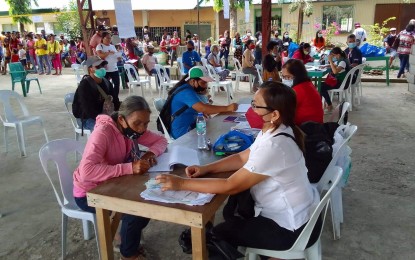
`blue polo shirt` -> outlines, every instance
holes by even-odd
[[[196,65],[195,62],[201,62],[201,59],[199,55],[196,51],[190,51],[192,52],[186,51],[182,53],[182,60],[183,64],[185,64],[191,67],[195,66]],[[184,66],[183,67],[184,73],[188,74],[189,69]]]
[[[198,112],[191,107],[195,104],[199,102],[203,102],[192,86],[188,84],[186,84],[179,87],[180,88],[185,88],[185,89],[176,94],[173,98],[171,105],[171,111],[172,115],[179,110],[184,106],[187,105],[187,109],[177,117],[173,119],[171,127],[171,133],[173,138],[176,139],[185,134],[194,128],[195,126],[196,119]]]
[[[350,64],[356,63],[358,64],[362,64],[362,53],[359,48],[356,47],[351,49],[349,48],[345,49],[345,52],[350,62]]]

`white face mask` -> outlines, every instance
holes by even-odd
[[[392,33],[391,36],[396,36],[396,33]]]
[[[288,80],[284,79],[282,79],[282,83],[289,87],[292,87],[293,85],[293,79]]]

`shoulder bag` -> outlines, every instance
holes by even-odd
[[[88,77],[88,81],[92,84],[95,84],[102,97],[104,98],[104,101],[102,113],[104,114],[111,115],[114,111],[114,107],[113,98],[111,95],[107,95],[103,89],[90,77]],[[105,81],[107,79],[103,78],[104,83],[107,84]],[[91,82],[92,81],[94,82]]]

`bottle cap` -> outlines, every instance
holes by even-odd
[[[203,113],[202,112],[198,112],[198,116],[203,116]]]

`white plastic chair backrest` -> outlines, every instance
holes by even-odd
[[[170,80],[168,73],[167,75],[167,71],[165,67],[159,64],[155,64],[155,68],[157,72],[157,74],[160,79],[164,79],[165,82],[170,83],[171,79]],[[163,72],[163,76],[162,77],[161,72]]]
[[[76,128],[80,129],[81,127],[79,126],[77,121],[72,112],[72,106],[74,98],[74,93],[67,93],[64,98],[65,106],[67,110],[67,111],[70,115],[71,121],[74,128]]]
[[[261,65],[260,64],[256,64],[255,67],[257,69],[257,73],[260,85],[261,84],[263,83],[263,76],[262,78],[263,73],[263,69]]]
[[[178,59],[177,57],[176,63],[177,61],[177,65],[181,75],[185,75],[183,66],[182,59],[180,56]]]
[[[208,62],[206,58],[201,58],[202,65],[207,68]]]
[[[343,120],[347,111],[349,111],[350,105],[350,103],[348,102],[343,102],[343,105],[341,113],[339,112],[341,104],[341,103],[334,109],[330,117],[328,122],[336,122],[340,125],[342,125]],[[340,113],[340,117],[339,115]]]
[[[358,75],[354,84],[355,85],[357,85],[361,83],[361,77],[363,73],[364,69],[364,67],[367,65],[363,64],[359,64],[361,65],[356,66],[357,68],[356,70],[358,71]]]
[[[160,112],[164,105],[166,101],[166,99],[158,98],[154,98],[153,100],[153,104],[156,110],[162,126],[165,138],[167,139],[168,143],[172,143],[174,141],[169,134],[165,126],[163,121],[160,116]]]
[[[83,71],[82,66],[79,64],[72,64],[71,67],[74,71],[77,79],[78,84],[81,80],[82,79],[81,74],[80,72]]]
[[[342,168],[335,166],[337,167],[331,167],[322,178],[324,177],[324,180],[330,187],[323,197],[314,211],[310,219],[299,236],[296,241],[293,245],[288,251],[304,251],[309,241],[310,236],[318,219],[324,209],[322,226],[323,226],[324,226],[324,222],[327,210],[327,206],[329,201],[332,190],[336,187],[340,180],[342,176]],[[322,232],[323,227],[321,229]]]
[[[166,101],[166,99],[159,98],[155,98],[154,97],[153,102],[155,108],[158,112],[159,113],[160,113]]]
[[[350,87],[352,83],[352,74],[353,76],[356,70],[357,70],[357,66],[353,68],[349,70],[349,71],[346,75],[340,86],[338,90],[343,90],[345,89],[350,90]],[[345,85],[348,84],[348,86]]]
[[[212,65],[208,64],[207,65],[206,67],[211,78],[212,77],[215,81],[217,83],[219,83],[220,79],[219,75],[217,73]]]
[[[242,72],[242,67],[238,59],[234,58],[233,58],[235,69],[237,72]]]
[[[129,82],[140,82],[140,79],[138,73],[136,69],[133,65],[129,64],[124,64],[124,68],[126,72]]]
[[[73,172],[70,167],[68,163],[67,158],[68,153],[76,152],[82,155],[84,150],[84,146],[79,142],[73,139],[57,139],[49,142],[42,146],[39,152],[39,157],[42,167],[50,182],[54,191],[56,197],[60,206],[63,207],[66,205],[77,206],[73,197]],[[48,166],[49,161],[53,161],[57,168],[60,185],[60,187],[56,187],[52,179]]]
[[[83,60],[81,64],[80,64],[83,70],[85,75],[89,75],[88,71],[88,67],[85,65],[86,61],[85,59],[84,62]]]
[[[13,107],[11,102],[13,99],[17,101],[19,105],[21,110],[21,114],[24,116],[29,116],[29,112],[26,106],[23,102],[23,98],[17,93],[11,90],[0,90],[0,103],[2,103],[3,107],[3,113],[5,114],[0,113],[0,118],[4,123],[11,122],[19,120],[13,110]]]

